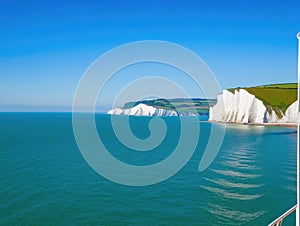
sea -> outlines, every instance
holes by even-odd
[[[94,171],[85,160],[78,147],[73,132],[72,113],[0,113],[0,225],[267,225],[296,204],[296,156],[297,132],[296,128],[228,124],[222,145],[214,160],[204,171],[199,171],[199,165],[205,149],[212,125],[205,117],[199,117],[198,124],[200,131],[198,143],[190,159],[175,175],[160,182],[146,186],[129,186],[112,181]],[[143,166],[159,162],[171,155],[180,137],[180,121],[178,117],[161,117],[166,126],[166,134],[163,141],[153,151],[141,152],[131,150],[118,140],[111,125],[111,116],[103,114],[95,114],[95,120],[99,136],[110,150],[112,156],[128,164]],[[154,118],[132,116],[129,121],[133,134],[142,139],[150,136],[149,123]],[[295,225],[295,212],[283,220],[283,225]],[[119,120],[123,120],[121,115]]]

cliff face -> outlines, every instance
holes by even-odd
[[[178,116],[178,114],[176,111],[168,110],[160,108],[154,108],[154,107],[143,104],[139,104],[131,108],[126,109],[120,108],[115,108],[107,112],[108,114],[121,115],[126,115],[145,116]]]
[[[295,101],[294,103],[290,105],[286,111],[284,118],[283,118],[285,122],[290,123],[297,123],[298,121],[299,108],[299,104],[298,101]]]
[[[253,95],[242,89],[239,90],[235,90],[233,94],[229,90],[224,90],[222,94],[218,95],[218,97],[216,105],[210,108],[209,119],[211,121],[227,122],[248,123],[297,123],[298,117],[298,101],[294,102],[286,111],[282,118],[278,118],[276,114],[273,110],[269,114],[266,107],[261,100],[258,99]]]

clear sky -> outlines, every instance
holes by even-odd
[[[29,105],[36,109],[49,109],[63,110],[72,105],[73,97],[78,83],[85,70],[94,60],[107,51],[119,45],[134,41],[145,40],[161,40],[173,42],[188,48],[200,56],[209,66],[214,73],[223,89],[233,87],[297,81],[297,42],[296,35],[300,30],[300,0],[269,0],[233,1],[229,0],[193,1],[188,0],[178,1],[171,0],[133,1],[92,1],[88,0],[82,1],[28,0],[24,1],[8,0],[1,0],[0,8],[0,110],[18,109],[27,108],[23,105]],[[102,97],[102,108],[106,111],[111,101],[108,94]],[[196,92],[192,95],[197,96]]]

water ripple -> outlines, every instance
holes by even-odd
[[[257,218],[265,214],[267,212],[262,210],[255,212],[244,212],[244,211],[228,209],[222,206],[218,205],[209,205],[212,207],[209,210],[210,213],[216,216],[220,219],[222,224],[224,225],[224,222],[226,222],[226,225],[235,225],[238,223],[235,221],[239,221],[241,223],[239,224],[244,224],[247,222],[252,221]]]
[[[250,154],[246,155],[242,155],[234,153],[231,154],[227,156],[232,157],[239,159],[244,160],[254,159],[257,158],[258,155],[253,154],[249,155]]]
[[[243,163],[242,163],[239,161],[234,161],[229,160],[221,162],[222,165],[232,167],[241,169],[254,170],[260,170],[261,168],[262,167],[258,167],[256,166]]]
[[[247,158],[252,157],[257,157],[258,155],[257,151],[255,150],[248,150],[242,149],[238,149],[233,152],[230,152],[236,156],[241,157]]]
[[[255,163],[257,162],[253,159],[250,159],[240,158],[236,156],[230,155],[232,156],[223,156],[223,159],[226,159],[232,161],[238,161],[244,163]]]
[[[283,178],[287,180],[292,182],[296,182],[297,178],[292,176],[284,176],[281,178]]]
[[[294,192],[297,192],[296,185],[294,186],[284,186],[286,189]]]
[[[248,174],[235,171],[229,170],[218,170],[210,169],[214,172],[218,174],[224,175],[227,176],[236,177],[242,179],[249,179],[256,178],[262,176],[259,174]]]
[[[218,188],[211,187],[207,186],[200,185],[200,187],[204,189],[219,195],[228,199],[245,200],[254,200],[261,197],[262,195],[257,194],[255,195],[240,194],[238,193],[229,192],[225,190]]]
[[[234,183],[223,179],[215,180],[207,178],[203,178],[206,180],[218,185],[220,185],[224,187],[235,188],[247,189],[254,188],[258,188],[263,186],[266,184],[252,184],[238,183]]]

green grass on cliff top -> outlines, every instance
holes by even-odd
[[[277,115],[277,116],[281,117],[282,116],[280,112],[281,111],[284,113],[291,104],[297,100],[297,92],[298,84],[296,83],[289,83],[285,84],[276,84],[266,85],[254,87],[240,87],[231,89],[227,89],[234,94],[234,90],[244,89],[255,96],[262,101],[267,108],[270,113],[272,109],[273,109]]]

